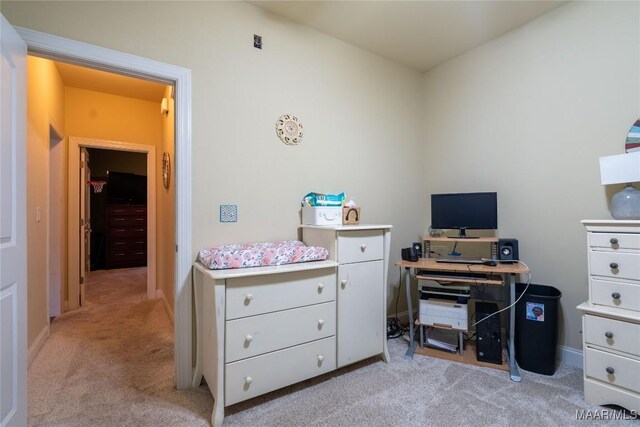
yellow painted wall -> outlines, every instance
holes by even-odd
[[[53,62],[29,56],[27,63],[27,192],[27,242],[29,253],[27,261],[28,296],[28,344],[30,348],[38,336],[49,325],[48,312],[48,281],[46,264],[48,259],[48,192],[50,135],[49,128],[52,120],[58,129],[64,133],[64,87],[60,76]],[[36,222],[36,211],[40,209],[40,221]],[[66,265],[66,257],[64,256],[62,265]],[[63,268],[63,279],[66,272]],[[64,242],[61,246],[67,246]]]
[[[65,101],[66,115],[65,124],[68,136],[91,138],[139,144],[153,145],[160,149],[162,142],[162,129],[159,103],[70,87],[65,87]]]

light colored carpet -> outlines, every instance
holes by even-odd
[[[90,277],[86,308],[57,317],[52,325],[52,334],[29,370],[29,425],[36,426],[204,426],[209,424],[213,401],[206,385],[194,390],[176,390],[174,386],[173,361],[173,333],[169,319],[160,300],[145,300],[145,268],[93,272]],[[523,372],[522,383],[511,382],[505,372],[416,355],[411,363],[403,359],[406,344],[400,339],[390,341],[391,362],[387,365],[377,358],[226,408],[225,425],[264,426],[509,426],[517,425],[556,426],[585,425],[575,417],[578,410],[607,410],[588,405],[583,400],[582,370],[562,365],[552,377]],[[589,425],[638,425],[636,420],[594,422],[590,420]]]

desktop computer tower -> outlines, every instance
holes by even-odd
[[[486,318],[486,319],[476,325],[476,352],[477,360],[490,363],[502,364],[502,350],[500,320],[500,314],[496,314],[488,318],[487,317],[499,310],[496,303],[475,302],[475,312],[476,322]]]

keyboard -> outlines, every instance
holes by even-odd
[[[438,257],[435,262],[442,263],[468,264],[483,264],[483,258],[472,257],[450,256],[445,256],[443,257]]]

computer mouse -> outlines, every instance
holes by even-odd
[[[489,259],[483,259],[482,262],[483,265],[490,266],[497,266],[497,262],[495,260]]]

